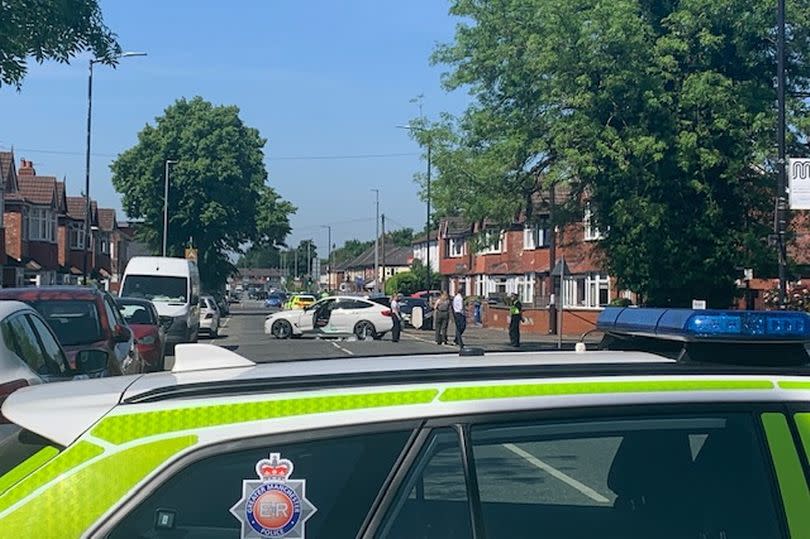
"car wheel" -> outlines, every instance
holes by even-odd
[[[277,320],[272,324],[271,329],[271,333],[275,338],[280,339],[286,339],[292,337],[292,329],[291,325],[288,321],[284,320]]]
[[[383,333],[378,333],[373,336],[374,340],[380,340],[385,336],[387,332],[381,332]]]
[[[354,332],[355,335],[358,339],[363,340],[370,337],[372,338],[376,338],[376,331],[374,326],[371,322],[365,321],[360,321],[355,325]]]
[[[210,330],[210,336],[212,339],[216,339],[218,336],[219,335],[218,332],[219,327],[218,324]]]

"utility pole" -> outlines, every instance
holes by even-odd
[[[297,246],[294,251],[294,280],[298,278],[298,266],[299,250]]]
[[[311,239],[307,241],[307,271],[306,273],[311,280],[312,277],[312,272],[311,253],[311,249],[312,241]]]
[[[382,288],[383,294],[385,291],[386,269],[386,250],[385,239],[386,235],[385,230],[385,216],[383,213],[381,216],[381,228],[382,236],[381,234],[382,248],[382,275],[381,279],[382,283]]]
[[[426,290],[430,291],[432,287],[430,257],[430,244],[431,222],[431,142],[428,138],[427,151],[427,166],[426,189],[426,204],[427,208],[426,219],[426,236],[427,240],[426,259],[426,273],[427,277]],[[437,236],[437,248],[438,246],[438,234]]]
[[[374,281],[375,287],[374,285],[375,292],[379,292],[379,282],[380,278],[379,271],[379,227],[380,223],[379,202],[379,189],[370,189],[375,192],[376,206],[375,231],[375,240],[374,263],[375,274]]]
[[[784,306],[786,299],[786,282],[787,278],[786,263],[786,243],[785,239],[786,227],[786,152],[785,137],[786,133],[785,92],[785,36],[786,32],[785,25],[786,11],[785,0],[777,0],[777,85],[778,119],[777,133],[778,155],[777,165],[778,169],[775,232],[777,237],[778,253],[779,299],[780,306]]]

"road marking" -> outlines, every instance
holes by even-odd
[[[353,355],[355,354],[351,351],[341,346],[334,341],[329,341],[333,346],[349,355]]]
[[[503,447],[521,457],[531,464],[575,489],[598,503],[610,503],[610,500],[591,488],[532,455],[532,454],[510,443],[502,444]]]
[[[229,317],[227,317],[223,320],[221,322],[220,327],[223,328],[227,328],[228,324],[231,319],[230,315]]]

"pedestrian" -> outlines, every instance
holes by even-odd
[[[401,308],[400,303],[403,296],[399,293],[394,295],[390,304],[391,315],[393,324],[392,329],[392,342],[399,342],[401,330]]]
[[[509,331],[510,345],[516,348],[520,347],[520,325],[522,321],[522,304],[516,293],[511,294],[509,326]]]
[[[476,325],[481,326],[482,324],[482,303],[480,297],[476,296],[474,300],[473,309],[474,316],[474,320]]]
[[[452,303],[452,307],[456,331],[454,339],[454,343],[460,347],[464,347],[462,335],[466,328],[466,314],[464,308],[464,299],[459,289],[454,296]]]
[[[446,292],[442,292],[438,299],[436,301],[434,308],[434,319],[436,342],[438,345],[447,344],[447,333],[451,307],[449,296]]]

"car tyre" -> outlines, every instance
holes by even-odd
[[[277,320],[272,324],[271,329],[271,333],[275,338],[280,339],[287,339],[292,337],[292,326],[288,321],[284,320]]]
[[[363,320],[357,323],[354,328],[354,333],[356,337],[360,340],[364,340],[369,337],[376,339],[377,332],[374,326],[371,322]]]
[[[217,326],[212,328],[210,331],[210,336],[213,340],[214,339],[218,338],[219,334],[218,331],[219,327],[217,323]]]
[[[374,335],[374,340],[381,340],[385,336],[387,332],[382,332]]]

